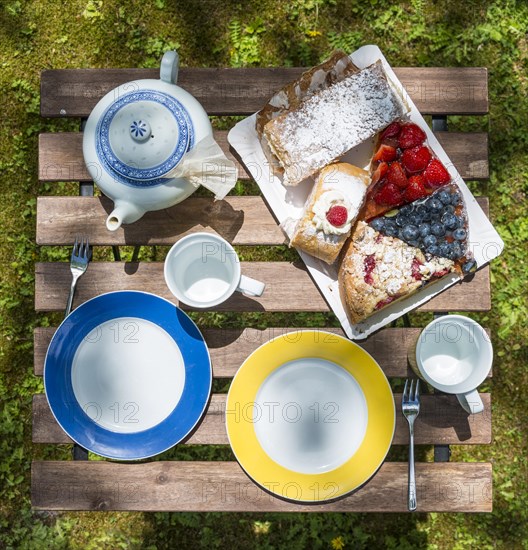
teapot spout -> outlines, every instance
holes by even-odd
[[[135,222],[145,214],[146,211],[128,202],[116,201],[114,210],[111,212],[106,221],[106,226],[108,230],[115,231],[120,228],[122,224],[127,224]]]

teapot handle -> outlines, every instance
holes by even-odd
[[[179,64],[179,57],[177,51],[173,50],[164,53],[160,67],[160,79],[168,83],[176,84],[178,76]]]

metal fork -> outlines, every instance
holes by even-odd
[[[72,280],[65,313],[65,318],[69,315],[71,311],[76,285],[78,280],[85,272],[88,266],[88,264],[91,258],[91,250],[90,250],[88,238],[81,238],[80,240],[76,237],[72,252],[70,263],[70,268],[72,275]]]
[[[409,511],[415,511],[417,506],[416,497],[415,469],[414,466],[414,422],[420,411],[419,390],[419,379],[414,389],[414,380],[411,380],[409,389],[409,380],[406,380],[402,400],[402,411],[409,424],[410,437],[409,450],[409,464],[408,487],[408,507]]]

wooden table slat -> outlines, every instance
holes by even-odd
[[[263,344],[274,338],[281,337],[294,341],[297,332],[306,329],[298,328],[271,327],[266,329],[245,328],[241,329],[201,329],[210,353],[214,378],[232,378],[240,366],[250,354]],[[408,365],[407,356],[407,351],[420,334],[421,328],[386,328],[373,334],[368,339],[355,342],[368,352],[378,363],[389,378],[413,376],[413,372]],[[46,352],[56,327],[37,327],[34,332],[34,373],[42,376]],[[345,336],[341,328],[312,328],[308,330],[317,330]],[[492,377],[492,370],[488,375]]]
[[[295,263],[281,262],[241,262],[242,273],[266,283],[266,289],[261,297],[248,297],[237,292],[225,302],[214,308],[218,311],[235,312],[328,312],[329,308],[325,300],[300,261]],[[74,307],[81,303],[102,293],[119,290],[139,290],[153,293],[178,303],[168,289],[164,280],[162,262],[93,262],[78,284],[74,303]],[[489,266],[485,266],[474,274],[449,288],[418,308],[419,311],[485,311],[490,309],[490,289]],[[35,310],[40,311],[59,311],[64,309],[71,280],[69,264],[65,262],[53,262],[49,263],[37,263],[35,267]],[[181,304],[182,309],[192,309],[185,305]]]
[[[106,197],[39,197],[37,201],[37,244],[48,245],[70,244],[74,242],[76,235],[81,234],[88,236],[92,245],[171,245],[180,237],[198,231],[209,231],[218,233],[235,245],[279,245],[285,243],[285,237],[262,197],[227,197],[221,201],[216,201],[211,197],[192,197],[173,207],[145,214],[138,222],[122,226],[116,231],[107,231],[105,222],[113,207],[112,201]]]
[[[294,503],[277,498],[264,491],[251,481],[236,462],[155,462],[140,464],[121,464],[102,461],[36,461],[32,463],[31,482],[32,506],[37,509],[56,510],[130,510],[153,511],[294,512],[407,512],[407,464],[402,462],[385,462],[369,482],[358,491],[334,502],[316,505]],[[418,512],[492,512],[492,472],[491,463],[416,463],[416,475]],[[298,487],[283,487],[287,496],[293,497]]]
[[[82,148],[83,132],[62,132],[60,133],[43,133],[39,135],[39,181],[91,181],[91,177],[85,165]],[[487,165],[487,147],[484,142],[485,134],[471,134],[457,133],[458,138],[448,139],[448,144],[460,160],[462,166],[466,166],[468,170],[472,170],[471,163],[473,163],[473,169],[478,168],[477,172]],[[239,161],[237,156],[233,154],[227,141],[227,131],[220,131],[214,130],[214,137],[229,159],[233,161],[238,169],[240,179],[251,179],[249,175]],[[463,161],[463,149],[470,155],[470,163]],[[476,153],[468,153],[471,148]],[[466,140],[465,136],[470,136]]]
[[[145,214],[139,221],[111,232],[106,229],[105,220],[113,208],[111,201],[105,197],[37,197],[37,245],[71,245],[79,234],[87,235],[92,245],[171,245],[180,238],[190,233],[198,231],[209,231],[218,233],[235,245],[280,245],[285,243],[285,237],[262,197],[244,196],[242,197],[227,197],[222,201],[216,201],[212,198],[202,197],[192,197],[171,208]],[[488,214],[488,198],[480,197],[476,200],[484,212]]]
[[[82,151],[83,133],[44,133],[39,135],[39,180],[44,182],[63,181],[90,181],[91,177],[86,168]],[[460,174],[465,179],[485,179],[489,178],[488,155],[488,133],[436,132],[436,136]],[[250,175],[239,161],[237,155],[233,153],[227,141],[227,131],[215,131],[213,135],[229,159],[235,162],[241,180],[251,179]]]
[[[276,91],[299,76],[304,68],[180,68],[178,84],[197,98],[210,115],[247,115],[259,110]],[[487,69],[479,67],[441,67],[437,68],[417,67],[394,68],[397,76],[420,111],[426,114],[484,114],[488,112],[488,84]],[[86,118],[101,97],[120,84],[143,78],[159,78],[159,71],[155,69],[65,69],[41,71],[41,115],[45,117],[69,116]]]
[[[455,396],[447,395],[422,395],[420,413],[415,424],[415,444],[420,445],[443,444],[489,444],[491,440],[491,403],[490,394],[482,393],[481,397],[484,404],[485,411],[481,414],[468,415],[459,404]],[[185,443],[190,444],[229,444],[225,425],[226,415],[226,394],[213,394],[206,415],[194,433]],[[34,395],[33,404],[33,443],[72,443],[72,441],[58,424],[52,414],[44,394]],[[396,406],[396,426],[393,445],[407,445],[409,437],[408,424],[401,412],[401,394],[394,395]],[[335,419],[339,420],[339,412]]]

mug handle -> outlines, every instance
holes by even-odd
[[[249,296],[261,296],[265,288],[265,284],[249,277],[242,275],[238,286],[236,290],[240,292]]]
[[[470,414],[475,414],[483,412],[484,408],[483,403],[480,397],[477,388],[473,390],[465,393],[455,395],[459,402],[466,412]]]

